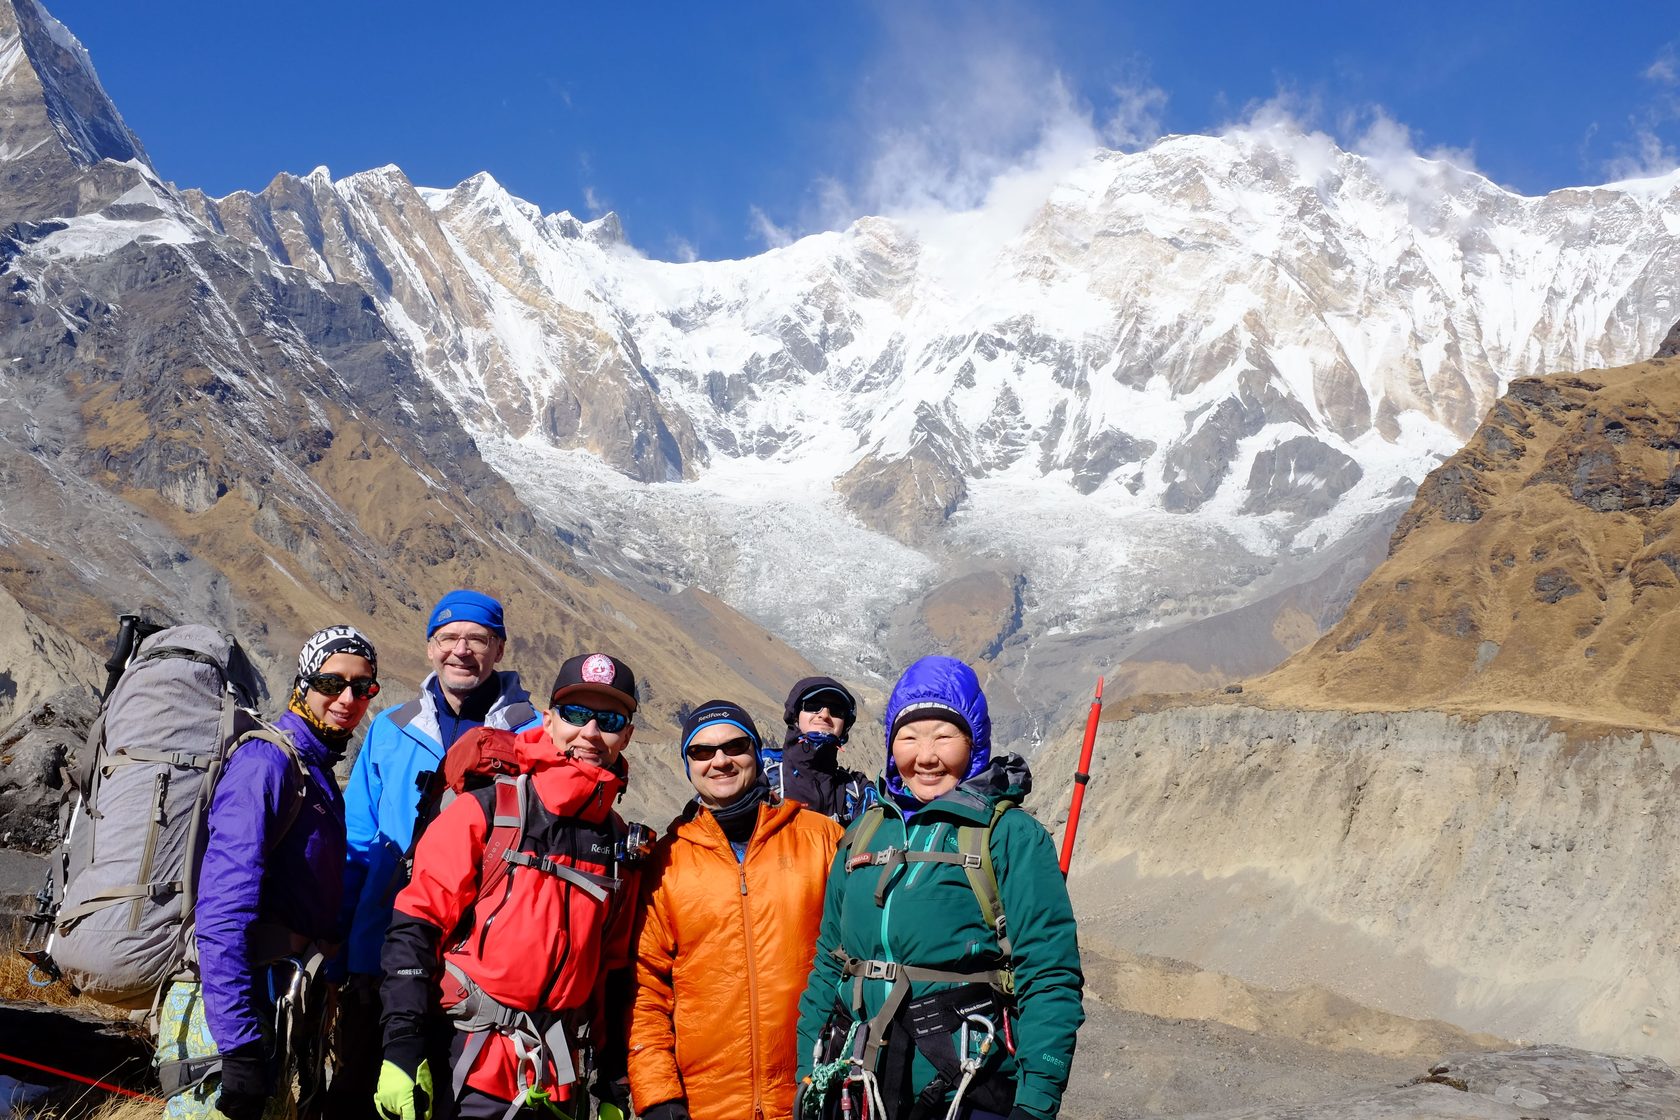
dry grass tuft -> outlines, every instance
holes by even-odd
[[[90,1109],[76,1106],[55,1107],[49,1106],[45,1110],[28,1112],[18,1110],[11,1113],[11,1120],[100,1120],[155,1120],[162,1115],[162,1104],[119,1097],[111,1097]]]
[[[42,987],[37,986],[29,980],[29,964],[16,953],[16,947],[24,943],[23,921],[19,918],[0,930],[0,1001],[33,1002],[85,1011],[113,1021],[127,1019],[127,1012],[73,993],[62,982]]]

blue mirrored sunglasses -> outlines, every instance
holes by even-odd
[[[623,730],[629,724],[629,716],[619,711],[594,709],[584,705],[568,703],[555,706],[552,710],[568,723],[578,727],[584,727],[593,720],[602,732],[615,733]]]

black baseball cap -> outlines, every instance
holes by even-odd
[[[635,678],[631,668],[615,657],[602,653],[588,653],[569,658],[562,666],[551,689],[549,707],[554,707],[570,696],[587,692],[602,693],[617,693],[627,700],[631,713],[635,712],[639,703]]]

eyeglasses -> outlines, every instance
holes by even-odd
[[[826,710],[833,716],[844,717],[845,713],[845,705],[838,699],[824,699],[824,694],[820,693],[804,698],[800,704],[800,711],[811,714]]]
[[[753,752],[753,741],[744,735],[716,745],[706,745],[694,744],[687,747],[686,754],[691,761],[702,762],[710,760],[720,751],[731,757],[741,757]]]
[[[599,710],[578,704],[560,704],[551,709],[566,722],[577,727],[585,727],[593,720],[602,732],[611,734],[621,731],[629,724],[629,716],[622,712],[611,710]]]
[[[348,687],[356,699],[366,699],[376,696],[380,690],[380,686],[376,679],[370,677],[348,678],[337,674],[327,673],[318,673],[305,678],[305,682],[309,689],[330,697],[337,697]]]
[[[485,653],[494,639],[494,635],[466,634],[447,634],[437,633],[428,640],[433,644],[444,650],[450,650],[464,642],[472,653],[479,654]]]

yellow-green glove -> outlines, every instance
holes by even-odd
[[[411,1076],[398,1065],[387,1059],[383,1062],[374,1096],[374,1102],[379,1113],[388,1120],[431,1120],[432,1112],[433,1084],[428,1064],[425,1060],[421,1061],[415,1074]]]

